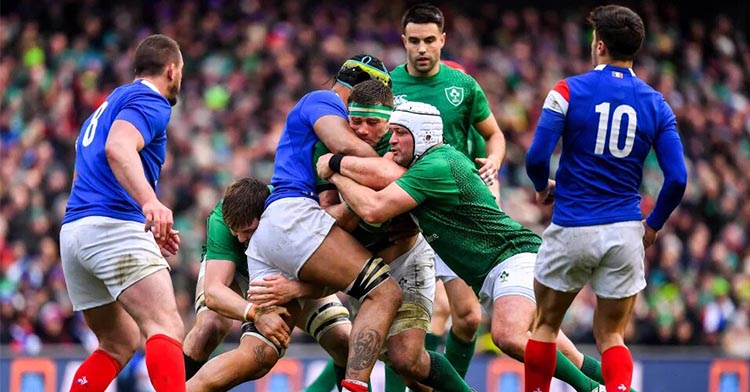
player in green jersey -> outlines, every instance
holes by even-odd
[[[196,324],[186,338],[185,350],[186,364],[193,367],[194,378],[188,377],[187,391],[225,390],[242,382],[261,377],[271,369],[288,345],[291,328],[298,326],[315,338],[340,365],[346,362],[351,325],[346,308],[332,295],[322,298],[303,301],[292,301],[271,307],[254,304],[244,298],[249,280],[256,280],[278,272],[274,270],[268,270],[266,266],[248,265],[245,253],[248,242],[258,225],[265,201],[269,194],[269,186],[256,179],[244,178],[229,186],[223,198],[207,218],[207,236],[203,254],[202,272],[197,289],[196,310],[198,314]],[[208,357],[225,336],[234,319],[243,322],[240,346],[207,362]],[[298,282],[295,287],[299,297],[319,298],[324,294],[324,290]]]
[[[440,113],[434,106],[418,102],[409,102],[397,107],[391,118],[391,155],[385,158],[366,158],[323,156],[317,163],[318,174],[336,186],[349,206],[367,222],[376,223],[409,211],[418,222],[421,231],[435,251],[473,289],[491,319],[491,333],[494,342],[504,353],[523,362],[524,351],[536,309],[533,291],[533,273],[541,238],[511,218],[498,207],[492,194],[479,177],[477,169],[464,155],[452,147],[442,143],[442,122]],[[555,376],[582,392],[598,390],[601,377],[595,370],[586,375],[580,370],[585,358],[567,337],[561,334],[557,343],[559,349]]]
[[[206,241],[202,248],[200,271],[196,286],[195,305],[196,319],[194,325],[186,335],[183,345],[183,353],[186,371],[186,380],[190,379],[207,361],[211,354],[225,337],[232,325],[232,319],[238,317],[225,316],[212,309],[218,306],[212,303],[212,308],[207,307],[204,281],[205,281],[207,266],[210,262],[212,270],[218,270],[211,276],[223,281],[222,276],[228,276],[225,286],[237,295],[242,295],[244,290],[248,285],[247,263],[244,253],[248,238],[252,233],[252,226],[243,229],[233,234],[224,221],[222,210],[223,200],[221,200],[210,213],[206,221]],[[230,315],[232,310],[227,301],[215,301],[216,296],[222,296],[224,290],[220,288],[219,292],[212,295],[212,300],[220,307],[225,309],[222,313]]]
[[[357,240],[389,265],[391,277],[398,282],[403,292],[403,301],[388,333],[384,353],[381,357],[396,373],[386,373],[386,392],[394,392],[398,390],[393,378],[399,381],[401,392],[405,389],[404,383],[399,380],[399,373],[413,391],[420,391],[435,388],[454,391],[470,391],[469,387],[442,354],[426,351],[424,347],[425,335],[429,329],[435,284],[434,265],[434,253],[412,223],[413,231],[395,241],[390,237],[393,233],[391,229],[405,219],[413,223],[408,214],[395,218],[396,222],[392,224],[367,225],[340,201],[335,186],[318,178],[317,187],[322,206],[337,219],[337,223],[350,231]],[[351,92],[348,109],[350,126],[358,137],[372,146],[380,155],[384,155],[390,150],[388,120],[393,109],[393,95],[388,87],[377,81],[365,81],[354,86]],[[272,282],[261,281],[252,283],[249,293],[253,301],[267,301],[272,298],[276,301],[261,303],[270,305],[287,302],[295,297],[295,290],[288,285],[295,283],[280,277],[274,277]],[[330,391],[333,385],[330,374],[336,370],[333,365],[309,387],[307,391]],[[313,162],[330,151],[320,142],[316,147]]]
[[[445,141],[477,163],[481,177],[499,199],[499,183],[496,176],[505,154],[505,138],[488,104],[486,96],[476,80],[454,64],[449,65],[441,61],[441,52],[446,40],[444,15],[438,7],[428,4],[418,4],[409,8],[402,16],[402,39],[406,53],[406,63],[396,67],[391,73],[396,104],[411,101],[427,102],[437,107],[443,116]],[[474,352],[475,335],[481,321],[481,312],[479,304],[471,294],[471,289],[448,268],[440,257],[436,257],[436,276],[443,282],[450,306],[452,325],[446,340],[446,354],[459,372],[465,375]]]

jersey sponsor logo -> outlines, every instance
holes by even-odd
[[[463,102],[464,98],[464,91],[463,87],[452,86],[444,89],[445,94],[449,102],[454,106],[458,106]]]
[[[503,282],[507,282],[509,277],[509,273],[506,271],[502,271],[500,275],[499,276],[500,281]]]
[[[407,102],[409,101],[406,99],[406,94],[399,94],[401,95],[396,95],[394,98],[394,107]]]

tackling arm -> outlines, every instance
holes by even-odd
[[[314,130],[318,137],[326,146],[331,152],[349,155],[367,157],[377,157],[378,155],[372,147],[365,142],[359,139],[352,131],[348,124],[343,118],[333,115],[327,115],[319,118],[313,125]]]
[[[418,205],[414,199],[396,183],[392,183],[385,188],[379,191],[374,190],[359,184],[351,179],[339,174],[335,174],[330,177],[330,181],[335,184],[353,211],[359,216],[367,222],[373,224],[381,223],[396,216],[411,210]]]

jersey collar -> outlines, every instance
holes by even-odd
[[[151,89],[155,92],[161,94],[157,88],[154,84],[142,78],[141,83],[145,85]]]
[[[622,69],[624,69],[625,68],[617,67],[607,64],[600,64],[595,67],[596,72],[597,71],[601,71],[603,70],[608,66],[615,68]],[[632,68],[627,68],[627,69],[630,73],[631,76],[636,76]]]

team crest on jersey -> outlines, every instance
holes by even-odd
[[[463,87],[452,86],[444,89],[445,93],[448,100],[452,105],[457,106],[463,102],[464,98],[464,91]]]

